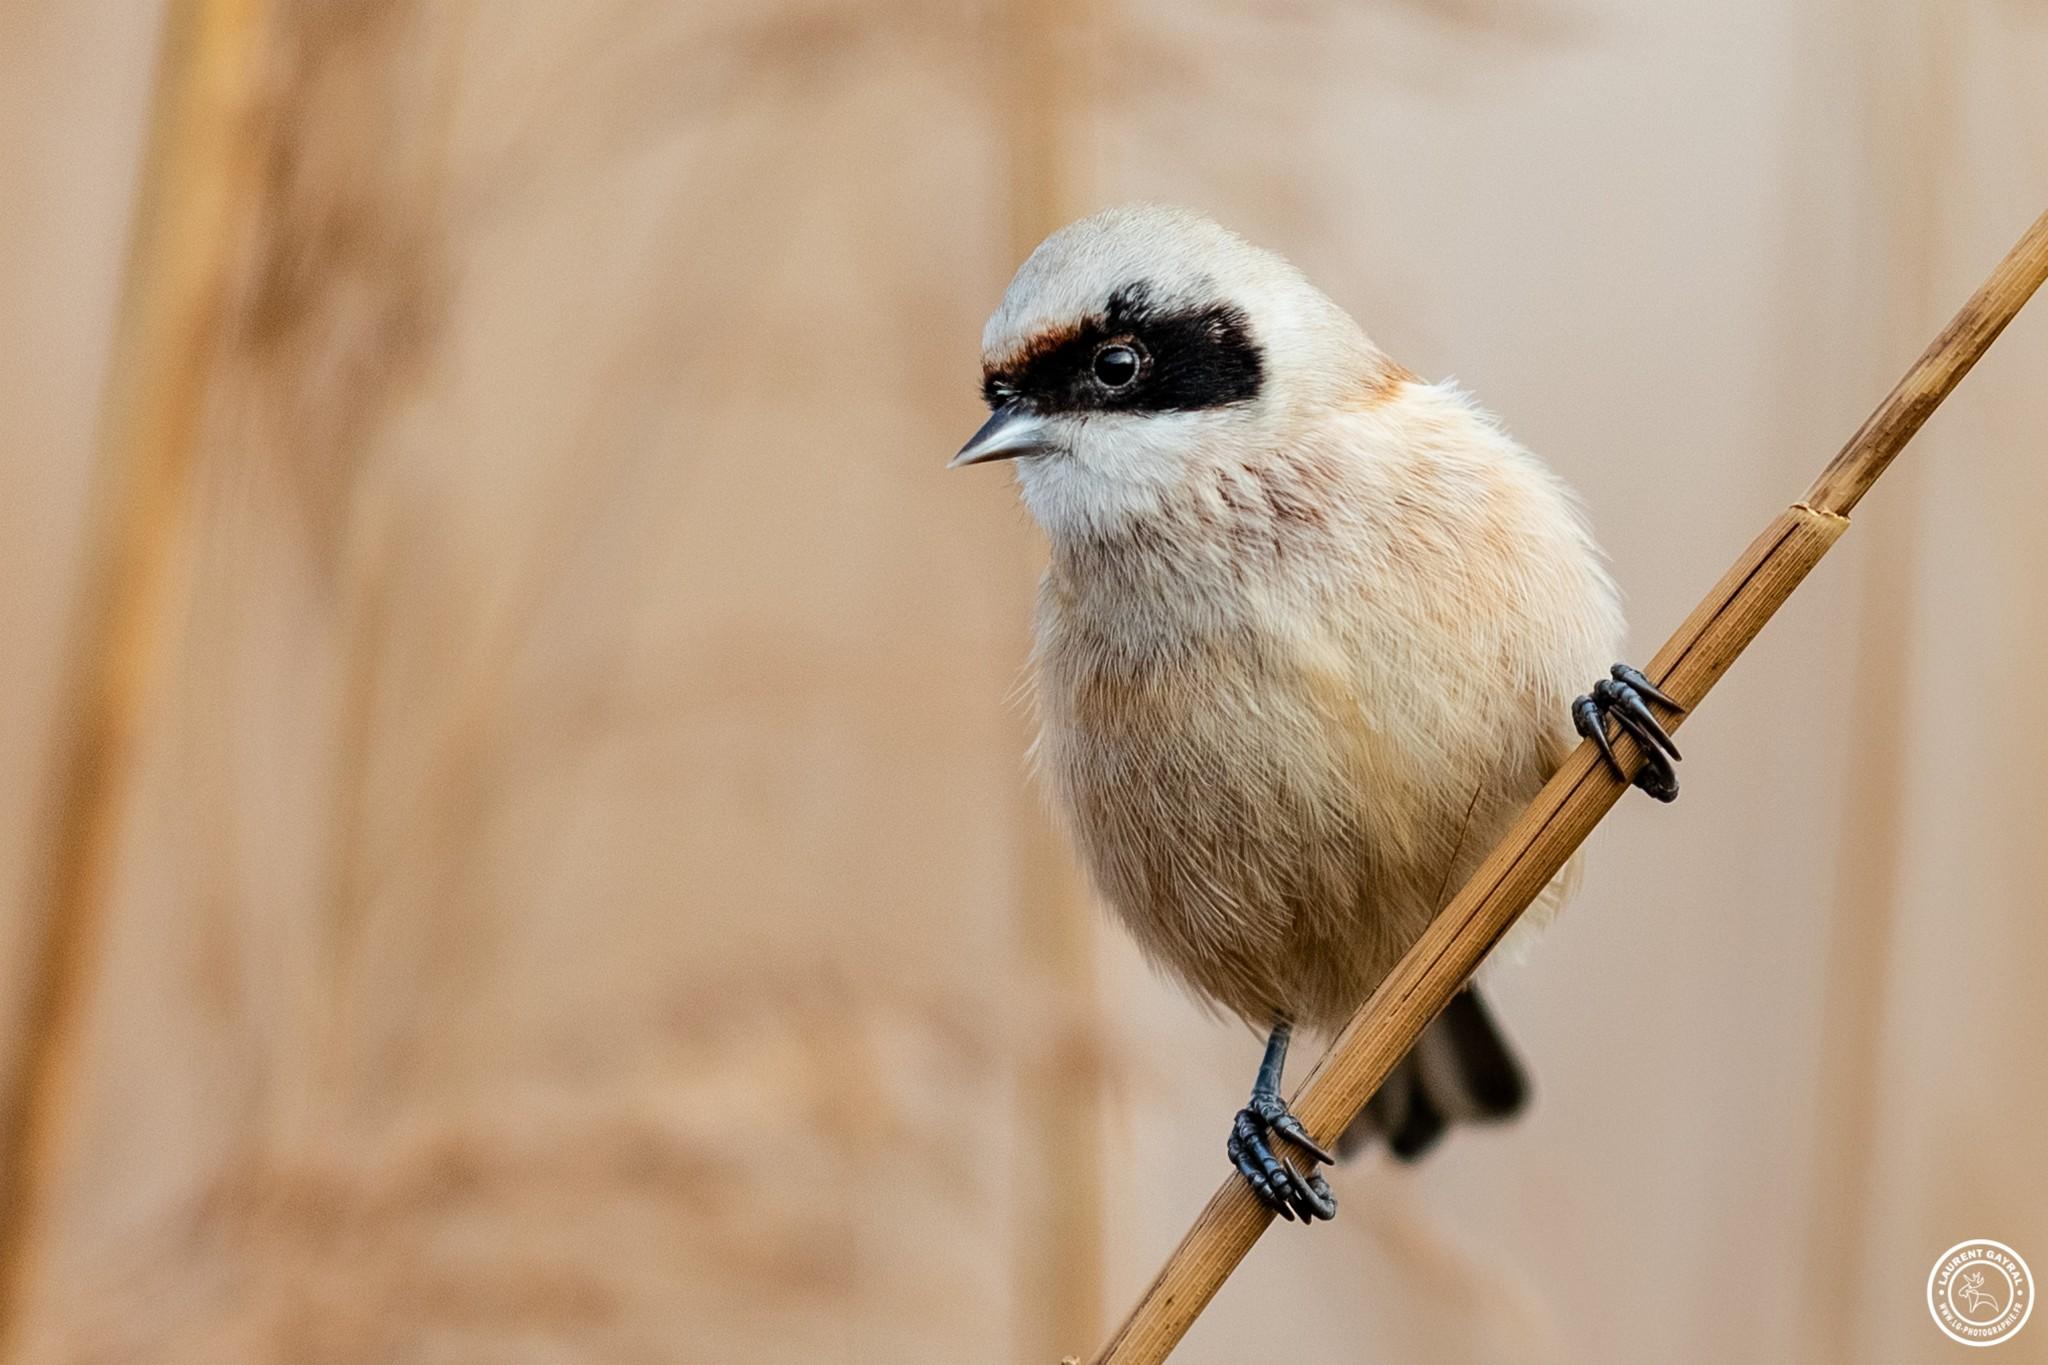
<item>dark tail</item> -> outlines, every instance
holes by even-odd
[[[1516,1115],[1526,1103],[1529,1088],[1526,1076],[1475,990],[1468,988],[1458,993],[1425,1031],[1409,1054],[1401,1061],[1340,1141],[1340,1152],[1347,1157],[1365,1148],[1376,1136],[1384,1139],[1391,1154],[1402,1161],[1415,1161],[1435,1145],[1453,1123],[1503,1121]]]

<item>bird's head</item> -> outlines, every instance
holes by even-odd
[[[1158,509],[1175,492],[1249,459],[1283,458],[1316,410],[1351,402],[1385,375],[1387,363],[1349,318],[1288,263],[1193,211],[1153,206],[1111,209],[1061,229],[1038,246],[1018,271],[983,336],[983,391],[992,416],[954,457],[953,466],[1014,460],[1027,504],[1050,532],[1104,531]]]

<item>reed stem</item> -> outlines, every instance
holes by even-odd
[[[16,1051],[0,1061],[0,1359],[17,1344],[78,1051],[80,1020],[106,913],[116,816],[162,651],[161,628],[187,538],[184,495],[200,431],[209,360],[230,262],[231,237],[253,173],[248,125],[265,0],[174,0],[166,9],[151,128],[103,404],[94,500],[99,512],[71,650],[69,704],[52,781],[40,913],[23,952],[24,997]]]
[[[2048,214],[2044,212],[1818,477],[1800,501],[1778,516],[1744,552],[1653,658],[1646,674],[1691,712],[1848,526],[1848,514],[2048,275]],[[1425,1028],[1628,787],[1601,762],[1591,742],[1580,743],[1475,873],[1346,1026],[1294,1096],[1292,1108],[1315,1139],[1333,1145]],[[1096,1365],[1149,1365],[1164,1360],[1267,1227],[1271,1214],[1234,1174],[1213,1196],[1115,1334],[1094,1359]],[[1640,754],[1625,735],[1614,744],[1624,765],[1632,769]]]

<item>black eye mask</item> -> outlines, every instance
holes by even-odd
[[[1161,311],[1151,303],[1149,286],[1141,283],[1121,287],[1110,298],[1104,312],[1070,328],[1037,336],[1016,361],[984,373],[983,394],[991,409],[1009,401],[1041,413],[1102,411],[1159,412],[1203,410],[1247,402],[1258,396],[1263,382],[1263,358],[1243,311],[1225,302],[1196,309]],[[1144,360],[1136,379],[1114,388],[1096,377],[1095,356],[1106,344],[1131,344]]]

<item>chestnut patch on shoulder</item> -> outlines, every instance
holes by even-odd
[[[1396,362],[1388,359],[1383,366],[1361,376],[1357,392],[1356,403],[1359,408],[1372,408],[1393,400],[1405,385],[1422,382],[1417,374]]]
[[[1163,309],[1154,303],[1149,285],[1137,283],[1116,290],[1101,313],[1033,337],[1013,357],[984,369],[983,396],[991,407],[1015,401],[1041,412],[1127,411],[1156,412],[1203,410],[1250,401],[1260,393],[1264,377],[1264,358],[1242,309],[1224,302],[1193,308]],[[1142,360],[1136,379],[1114,387],[1096,376],[1096,353],[1114,342],[1134,346]]]

